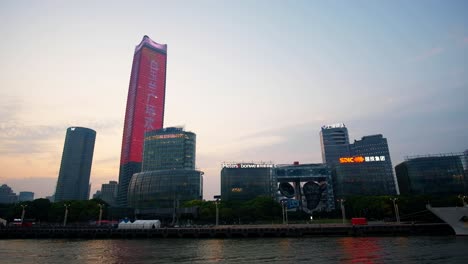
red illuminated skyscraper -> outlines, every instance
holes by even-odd
[[[167,45],[157,43],[151,40],[148,36],[144,36],[142,41],[135,49],[131,73],[126,109],[122,144],[117,202],[119,206],[127,206],[127,194],[129,182],[133,174],[141,171],[144,137],[144,132],[163,128],[164,115],[165,95],[167,52]]]

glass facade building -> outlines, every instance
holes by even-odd
[[[195,170],[176,169],[172,170],[160,170],[143,172],[135,174],[130,181],[128,194],[129,206],[139,209],[150,208],[172,208],[176,206],[176,204],[181,204],[186,201],[195,200],[201,200],[203,191],[202,189],[203,183],[202,172]]]
[[[408,158],[403,162],[397,165],[395,169],[401,194],[428,195],[441,195],[439,196],[451,195],[468,194],[468,170],[465,162],[468,154],[461,153],[457,154],[443,154],[413,157]]]
[[[348,131],[344,124],[336,124],[334,125],[322,126],[320,133],[321,146],[322,158],[322,162],[332,167],[337,164],[340,157],[348,156],[350,155]]]
[[[222,165],[221,176],[221,199],[225,201],[241,201],[250,200],[260,196],[268,196],[274,198],[277,189],[276,182],[273,173],[273,164],[234,163],[228,165],[224,164]]]
[[[369,177],[375,177],[375,180],[384,185],[383,190],[384,193],[390,195],[394,195],[398,193],[398,188],[395,175],[393,172],[393,166],[391,160],[387,139],[380,134],[372,135],[362,137],[361,140],[355,140],[354,143],[350,145],[350,151],[353,156],[362,156],[367,158],[364,163],[361,163],[363,170],[369,172]]]
[[[57,182],[55,194],[55,201],[57,202],[65,200],[89,200],[89,182],[93,157],[96,134],[94,130],[88,128],[78,127],[71,127],[67,129],[58,180]]]
[[[276,165],[273,171],[278,184],[277,190],[278,188],[277,199],[280,201],[287,201],[289,209],[296,208],[305,212],[310,213],[314,211],[332,211],[335,207],[335,202],[334,195],[331,172],[329,168],[326,164],[304,164],[294,163],[296,164],[282,165]]]
[[[142,171],[146,171],[170,169],[195,169],[195,157],[196,135],[191,132],[187,132],[180,128],[171,127],[145,133],[144,152],[144,158],[142,166]]]
[[[115,206],[116,205],[116,201],[118,188],[118,182],[114,181],[108,181],[110,182],[106,184],[102,184],[101,189],[99,196],[100,198],[111,206]]]
[[[159,44],[151,40],[148,36],[144,36],[140,44],[136,46],[134,54],[129,86],[125,116],[122,144],[119,177],[119,185],[117,201],[119,206],[127,206],[127,200],[128,184],[133,174],[141,171],[141,165],[143,152],[144,136],[145,132],[163,128],[165,99],[166,81],[167,45]]]

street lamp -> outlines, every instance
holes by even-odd
[[[100,208],[99,215],[99,219],[98,223],[100,224],[98,224],[100,227],[101,223],[103,210],[103,206],[105,205],[101,204],[98,204],[98,205]]]
[[[64,204],[65,209],[65,213],[64,218],[63,226],[66,226],[68,214],[68,209],[70,206],[70,204]]]
[[[458,195],[458,198],[461,199],[463,206],[468,206],[468,205],[465,201],[466,198],[468,198],[468,196],[462,195]]]
[[[346,220],[345,208],[344,205],[345,199],[339,199],[336,201],[340,202],[341,211],[342,215],[342,223],[345,224]]]
[[[287,200],[283,200],[279,203],[281,203],[282,211],[283,220],[283,224],[288,224],[288,220],[287,205]]]
[[[395,198],[390,198],[390,200],[392,200],[394,208],[396,220],[399,225],[400,223],[400,219],[398,205],[397,206],[396,201],[399,199]]]
[[[24,218],[25,214],[25,207],[26,209],[27,205],[21,205],[22,209],[21,220],[21,225],[23,225]]]
[[[219,224],[219,210],[218,206],[220,201],[221,196],[219,195],[215,195],[214,197],[215,201],[216,213],[216,221],[215,225],[218,226]]]

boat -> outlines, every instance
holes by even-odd
[[[461,207],[433,207],[429,204],[425,207],[438,217],[449,225],[454,230],[456,235],[463,235],[468,236],[468,204]]]

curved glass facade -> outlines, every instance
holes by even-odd
[[[181,204],[186,201],[201,199],[202,197],[202,172],[194,170],[177,169],[175,170],[162,170],[143,172],[134,174],[129,184],[128,195],[128,200],[129,206],[137,209],[152,208],[173,208],[176,201]]]

